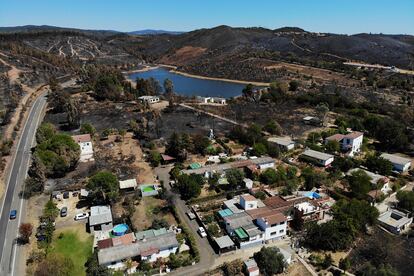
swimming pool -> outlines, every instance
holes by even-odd
[[[129,228],[127,224],[119,224],[115,226],[112,230],[114,236],[121,236],[125,234],[125,233],[128,229]]]

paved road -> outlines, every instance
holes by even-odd
[[[43,95],[36,99],[31,109],[20,139],[17,145],[17,150],[12,165],[8,180],[6,183],[6,193],[3,199],[2,211],[0,219],[0,275],[13,275],[14,269],[14,260],[18,249],[15,243],[18,233],[18,227],[21,221],[25,205],[23,200],[18,196],[23,187],[24,180],[27,174],[28,169],[31,156],[30,150],[34,142],[35,133],[38,125],[40,123],[44,107],[46,106],[46,97]],[[9,220],[9,214],[12,209],[17,209],[17,218],[14,220]]]
[[[26,201],[22,199],[19,195],[23,188],[24,181],[26,177],[31,157],[31,149],[35,142],[35,135],[38,125],[41,123],[46,105],[46,95],[44,94],[36,99],[31,108],[26,122],[23,128],[21,137],[18,142],[12,165],[8,175],[5,178],[6,193],[1,202],[0,233],[0,275],[17,275],[19,276],[24,274],[24,266],[20,265],[22,263],[21,256],[21,248],[15,244],[18,236],[18,228],[21,222],[24,222],[25,215]],[[9,220],[9,212],[14,209],[17,210],[17,218],[14,220]],[[74,80],[70,80],[61,84],[63,88],[74,85]]]
[[[186,214],[187,211],[189,210],[184,201],[180,199],[178,195],[172,192],[169,183],[169,172],[172,167],[173,166],[169,166],[164,168],[157,168],[155,171],[160,181],[163,181],[167,194],[172,197],[173,203],[176,208],[179,217],[184,225],[192,231],[196,241],[196,243],[200,253],[200,262],[192,266],[189,266],[175,270],[168,275],[179,275],[194,276],[202,274],[210,269],[213,266],[215,259],[219,256],[215,254],[208,241],[207,238],[202,238],[197,234],[197,230],[199,226],[195,220],[190,221]]]

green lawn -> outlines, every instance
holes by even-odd
[[[85,275],[85,269],[84,265],[88,258],[92,253],[93,237],[90,237],[85,241],[80,240],[78,234],[73,231],[66,231],[62,232],[63,236],[59,239],[60,234],[55,237],[52,244],[52,252],[59,253],[72,259],[74,265],[74,269],[70,275],[76,276],[81,275]]]

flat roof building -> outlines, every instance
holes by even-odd
[[[405,172],[409,170],[411,166],[411,160],[407,158],[402,157],[395,154],[382,153],[380,157],[390,161],[393,165],[394,172],[395,171],[402,173]]]
[[[310,160],[312,162],[320,166],[324,166],[325,167],[330,165],[334,160],[334,156],[330,154],[325,153],[309,149],[307,150],[301,154],[301,158],[306,160]]]

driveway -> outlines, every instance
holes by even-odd
[[[399,201],[396,198],[396,194],[398,193],[394,193],[389,197],[385,198],[384,201],[377,204],[375,204],[375,206],[381,214],[385,212],[396,203]],[[404,191],[412,191],[414,186],[414,182],[410,182],[400,190]]]
[[[208,242],[207,238],[202,238],[198,235],[197,230],[199,226],[195,220],[191,222],[185,213],[189,210],[184,201],[180,199],[179,195],[171,191],[171,187],[169,184],[170,179],[169,172],[173,166],[168,166],[166,167],[159,167],[155,169],[155,173],[160,181],[163,181],[164,185],[167,195],[172,197],[173,204],[176,207],[177,213],[181,221],[187,228],[191,230],[196,242],[196,245],[199,251],[200,255],[200,262],[192,266],[183,267],[173,271],[168,275],[180,275],[193,276],[202,274],[206,272],[211,269],[215,261],[218,256],[213,250]]]

